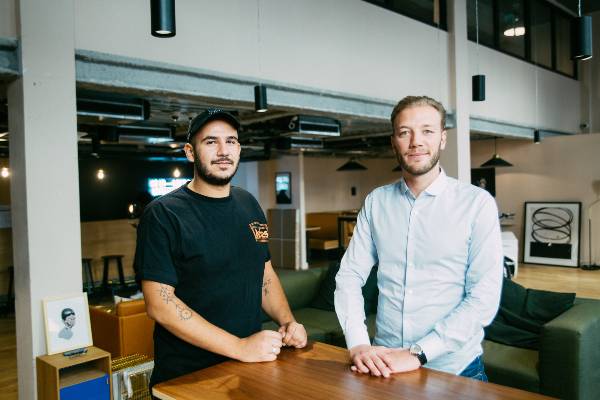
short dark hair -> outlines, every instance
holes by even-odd
[[[66,308],[62,310],[61,314],[62,320],[65,320],[68,316],[73,315],[75,315],[75,313],[73,309],[69,308]]]
[[[397,115],[402,111],[407,108],[417,106],[431,106],[439,112],[441,119],[441,126],[442,130],[445,129],[446,123],[446,111],[442,104],[436,100],[427,96],[406,96],[397,103],[393,110],[391,115],[392,130],[394,126],[394,121]]]

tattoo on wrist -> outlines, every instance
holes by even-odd
[[[177,301],[174,295],[174,290],[166,285],[160,284],[159,294],[161,298],[165,304],[173,303],[175,307],[178,317],[182,320],[189,320],[193,315],[193,311],[184,305],[184,304]]]
[[[269,293],[269,291],[271,283],[271,278],[269,278],[264,281],[262,286],[263,288],[264,295],[267,296]]]

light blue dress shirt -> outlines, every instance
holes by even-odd
[[[428,360],[427,368],[458,374],[482,352],[483,328],[491,322],[498,309],[501,291],[503,254],[497,206],[490,194],[484,190],[449,177],[441,170],[439,176],[416,199],[403,180],[376,189],[368,195],[358,217],[350,244],[342,259],[340,269],[336,277],[335,308],[349,348],[370,343],[366,325],[361,289],[374,265],[379,264],[377,276],[379,293],[374,344],[394,348],[406,348],[415,343],[421,346]]]

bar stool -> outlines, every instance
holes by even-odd
[[[82,276],[84,281],[84,289],[87,293],[92,292],[95,288],[92,270],[92,258],[82,258],[82,264],[83,272]]]
[[[125,282],[123,270],[122,261],[123,255],[106,255],[101,257],[103,260],[103,275],[102,288],[104,291],[108,291],[108,271],[111,259],[112,260],[116,261],[119,275],[120,285],[125,287]]]

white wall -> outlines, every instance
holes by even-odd
[[[243,188],[252,194],[258,200],[260,195],[259,191],[258,162],[244,162],[240,163],[237,171],[230,184]]]
[[[0,37],[9,37],[13,38],[17,36],[16,23],[16,19],[15,0],[0,0]]]
[[[294,155],[283,155],[267,161],[262,161],[258,162],[259,189],[259,195],[258,199],[260,204],[265,212],[271,208],[277,208],[288,209],[292,208],[297,209],[301,209],[300,198],[300,184],[299,179],[300,171],[298,157]],[[291,172],[291,178],[292,204],[276,204],[275,181],[275,174],[278,172]]]
[[[519,239],[520,247],[519,251],[522,258],[523,209],[525,201],[582,201],[582,221],[580,254],[582,261],[588,261],[588,237],[587,232],[588,206],[600,198],[600,164],[599,160],[600,144],[600,133],[590,135],[562,136],[544,138],[540,144],[536,145],[529,141],[517,140],[503,140],[498,142],[498,153],[506,160],[514,164],[514,167],[496,169],[496,198],[500,212],[512,212],[516,213],[514,226],[510,228]],[[473,141],[471,145],[472,166],[477,167],[493,155],[493,140]],[[598,234],[594,234],[593,258],[600,261],[600,243]]]
[[[428,94],[447,101],[447,34],[421,23],[359,0],[262,0],[256,1],[238,0],[204,1],[192,0],[178,0],[176,4],[177,36],[169,39],[158,39],[150,36],[150,14],[148,1],[93,0],[81,0],[76,3],[76,42],[78,48],[217,71],[249,77],[258,77],[269,80],[390,100],[395,100],[410,93]],[[260,10],[260,28],[257,22]]]
[[[471,102],[471,116],[478,117],[489,120],[494,120],[532,127],[571,132],[578,132],[580,123],[580,82],[576,80],[542,68],[538,68],[526,62],[482,46],[478,50],[475,43],[470,42],[469,55],[472,76],[479,73],[486,75],[486,102]],[[536,113],[536,76],[537,78],[537,116]],[[479,58],[479,69],[476,67]]]
[[[337,168],[349,160],[346,158],[331,158],[317,157],[305,155],[304,162],[306,212],[335,211],[353,209],[360,209],[365,198],[374,188],[396,181],[400,178],[400,173],[391,171],[397,164],[394,159],[359,159],[358,161],[367,167],[367,171],[349,171],[337,172]],[[299,208],[298,185],[298,165],[297,156],[291,155],[272,160],[258,162],[260,180],[259,201],[264,210],[271,208]],[[292,172],[292,205],[276,205],[275,198],[274,178],[276,172]],[[356,196],[351,196],[351,190],[352,186],[356,187]]]
[[[150,35],[149,1],[79,0],[75,4],[76,23],[75,30],[76,48],[209,70],[269,81],[391,101],[395,101],[408,94],[426,94],[440,99],[448,106],[448,34],[443,31],[360,0],[222,0],[218,2],[206,0],[178,0],[176,8],[177,18],[177,36],[169,39],[158,39]],[[487,102],[472,103],[471,115],[509,123],[570,131],[577,130],[580,122],[580,93],[578,81],[538,68],[538,117],[535,112],[535,68],[530,64],[481,46],[479,50],[480,72],[487,75]],[[0,4],[0,36],[15,36],[14,16],[14,0],[3,0]],[[476,73],[475,44],[469,43],[469,57],[472,73]]]

